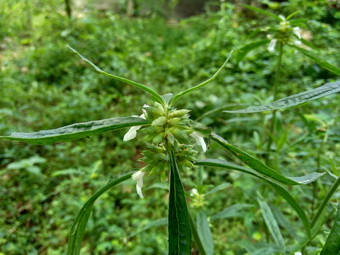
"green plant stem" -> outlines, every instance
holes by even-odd
[[[193,237],[195,241],[197,247],[199,251],[200,255],[206,255],[206,254],[205,250],[198,233],[196,226],[190,213],[189,211],[189,213],[190,223]]]
[[[311,227],[315,227],[313,226],[315,225],[322,214],[323,211],[327,205],[330,199],[337,189],[339,187],[340,183],[340,176],[339,176],[336,181],[335,181],[330,189],[327,194],[319,208],[317,212],[312,220],[311,225]]]
[[[277,98],[278,85],[280,81],[281,71],[282,60],[283,52],[283,44],[281,43],[279,43],[279,57],[278,61],[275,75],[274,88],[274,101],[278,99]],[[267,145],[267,152],[265,157],[265,161],[267,165],[269,164],[270,156],[271,145],[272,145],[275,127],[276,117],[276,110],[274,110],[272,115],[272,119],[270,128],[269,139]],[[274,169],[278,170],[276,165]]]

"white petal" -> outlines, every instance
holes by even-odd
[[[300,252],[295,252],[294,255],[302,255],[302,253]]]
[[[302,44],[300,40],[295,40],[294,43],[294,45],[298,46],[302,46],[300,45]]]
[[[267,49],[268,49],[269,52],[274,52],[277,41],[277,39],[272,39],[270,42],[270,43]]]
[[[136,131],[140,129],[142,127],[140,126],[133,126],[135,127],[131,127],[128,132],[124,135],[123,141],[128,141],[134,139],[136,137],[137,133]]]
[[[300,39],[301,39],[301,35],[300,28],[298,27],[294,27],[293,29],[293,33]]]
[[[143,178],[145,174],[145,172],[139,171],[138,171],[132,175],[132,179],[137,182],[136,187],[137,192],[140,197],[143,198],[144,198],[144,197],[142,193],[143,182]]]
[[[196,132],[193,132],[191,135],[195,140],[198,145],[202,147],[203,152],[205,153],[207,149],[206,144],[203,137]]]
[[[280,15],[279,14],[279,18],[283,21],[285,21],[286,18],[284,17],[286,16]]]

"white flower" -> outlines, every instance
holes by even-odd
[[[137,172],[133,174],[131,178],[138,183],[136,185],[136,190],[138,194],[141,198],[145,198],[144,197],[142,193],[143,182],[143,178],[145,174],[145,172],[139,171],[137,171]]]
[[[293,32],[300,40],[301,38],[301,32],[299,27],[295,27],[293,28]]]
[[[300,252],[295,252],[294,255],[302,255],[302,253]]]
[[[206,152],[207,148],[206,144],[203,137],[198,133],[197,132],[193,132],[191,135],[195,140],[198,145],[201,146],[204,153]]]
[[[143,126],[133,126],[135,127],[131,127],[128,132],[124,135],[123,141],[127,141],[131,140],[135,138],[137,134],[137,130],[138,130]],[[139,117],[145,119],[145,113],[143,113],[143,114],[139,116]],[[138,116],[132,116],[134,117],[138,117]]]
[[[269,44],[267,50],[268,48],[268,51],[272,53],[273,52],[274,52],[277,41],[277,39],[272,39]]]

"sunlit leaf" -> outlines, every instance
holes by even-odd
[[[68,246],[67,251],[67,255],[79,255],[80,253],[81,245],[84,235],[87,223],[91,213],[94,204],[97,199],[105,192],[112,187],[124,181],[128,180],[132,176],[133,172],[129,172],[122,175],[111,181],[93,195],[83,206],[77,216],[70,230]]]
[[[169,235],[169,254],[174,255],[191,254],[191,237],[192,237],[190,221],[188,210],[187,208],[185,195],[180,177],[178,171],[178,167],[173,150],[169,152],[170,160],[170,182],[169,205],[168,225]]]
[[[327,83],[320,87],[303,92],[290,96],[283,98],[266,105],[256,106],[249,107],[245,109],[235,110],[226,110],[223,112],[234,113],[252,113],[284,109],[302,104],[311,101],[330,95],[336,93],[340,91],[340,81],[335,81],[337,82]]]
[[[59,128],[55,129],[47,130],[43,130],[38,132],[28,133],[13,133],[9,136],[0,136],[0,139],[3,139],[17,141],[33,144],[47,144],[51,143],[60,142],[84,138],[102,133],[108,131],[116,130],[122,128],[135,126],[146,125],[150,124],[150,122],[144,119],[136,117],[118,117],[114,118],[86,122],[73,124]]]

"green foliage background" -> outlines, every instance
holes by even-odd
[[[106,71],[149,85],[162,93],[177,92],[209,78],[223,62],[228,52],[252,41],[266,37],[257,28],[270,25],[271,20],[242,9],[230,3],[222,3],[200,15],[182,19],[167,19],[155,9],[144,15],[127,16],[118,12],[74,9],[73,17],[70,21],[64,12],[64,2],[59,0],[37,5],[33,2],[11,0],[0,3],[0,134],[5,135],[15,131],[27,132],[58,127],[78,122],[121,116],[141,115],[142,104],[151,104],[151,100],[135,88],[109,79],[96,73],[65,46],[71,45]],[[119,173],[142,166],[137,160],[140,156],[140,143],[121,141],[125,131],[102,134],[97,137],[52,145],[37,146],[6,142],[0,142],[0,254],[63,254],[66,250],[68,232],[79,209],[92,194]],[[167,254],[167,227],[161,226],[133,235],[149,222],[164,217],[167,213],[168,190],[151,185],[160,182],[156,177],[145,178],[144,201],[138,197],[132,180],[106,193],[97,202],[84,239],[83,254]],[[264,184],[238,173],[206,169],[203,176],[206,191],[223,182],[223,190],[208,196],[204,210],[211,220],[210,225],[215,243],[215,254],[275,254],[270,248],[274,246],[264,224],[254,192],[263,188]],[[277,156],[280,168],[285,175],[296,176],[315,171],[327,171],[339,176],[339,96],[335,95],[280,113],[281,136],[288,136]],[[214,83],[179,102],[178,107],[192,110],[191,115],[194,120],[210,110],[230,104],[253,105],[272,101],[272,86],[276,60],[275,55],[263,48],[250,53],[240,64],[232,60]],[[288,14],[303,6],[298,16],[310,19],[303,31],[310,36],[310,41],[320,50],[318,55],[339,67],[340,18],[336,10],[340,7],[324,1],[291,0],[280,4],[268,1],[261,1],[275,13]],[[245,115],[229,114],[219,112],[203,118],[201,122],[212,127],[231,142],[261,157],[265,150],[266,128],[271,113]],[[286,48],[279,97],[297,93],[336,79],[335,75],[323,69],[293,50]],[[264,188],[266,198],[276,215],[287,245],[293,245],[302,234],[302,226],[289,206],[272,192]],[[311,210],[316,208],[334,180],[328,175],[312,185],[294,188],[293,193],[304,208]],[[231,218],[212,217],[227,207],[240,203],[240,210]],[[187,191],[195,187],[196,171],[182,173]],[[327,239],[323,231],[307,249],[308,254],[313,254]],[[332,222],[330,217],[322,230],[328,232]],[[339,191],[333,198],[333,202],[340,198]],[[223,157],[232,160],[231,155],[224,153]],[[327,214],[335,211],[330,204]],[[212,143],[210,147],[217,150],[218,146]]]

